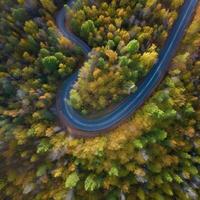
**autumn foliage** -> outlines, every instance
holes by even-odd
[[[88,61],[85,62],[79,74],[79,77],[70,94],[69,102],[71,106],[78,110],[85,115],[100,111],[121,101],[127,96],[136,91],[138,82],[148,73],[156,61],[158,57],[159,52],[163,45],[174,22],[177,17],[178,11],[183,1],[178,2],[171,0],[167,4],[163,1],[132,1],[122,0],[116,1],[114,0],[109,3],[105,1],[97,1],[95,5],[89,6],[83,3],[78,7],[74,6],[69,12],[70,22],[67,22],[74,32],[78,34],[84,40],[93,48]]]
[[[1,0],[0,5],[0,141],[0,200],[10,199],[15,200],[63,200],[72,197],[76,200],[116,200],[120,199],[135,200],[198,200],[200,196],[200,65],[199,57],[200,53],[200,7],[196,10],[196,14],[187,31],[171,64],[168,74],[155,92],[136,113],[120,126],[113,131],[92,139],[75,139],[59,126],[55,110],[55,100],[56,94],[62,82],[78,68],[83,56],[78,48],[60,34],[53,17],[56,11],[63,6],[64,1],[36,0],[27,1],[21,0],[16,1],[8,0]],[[120,60],[113,49],[107,48],[103,45],[99,47],[98,39],[108,41],[107,37],[111,39],[110,31],[115,31],[113,26],[109,26],[109,34],[95,25],[96,29],[94,50],[102,51],[107,60],[98,58],[98,67],[92,73],[96,80],[90,82],[89,87],[94,88],[102,82],[98,78],[104,78],[105,74],[111,78],[115,74],[116,82],[121,81],[117,71],[106,71],[104,64]],[[85,6],[85,12],[79,10],[81,4],[77,5],[76,21],[79,15],[85,21],[96,19],[107,28],[107,24],[115,24],[120,27],[122,19],[126,19],[130,10],[112,9],[116,1],[98,1],[107,12],[106,16],[99,16],[98,12],[103,12],[95,6]],[[155,7],[159,12],[153,13],[160,17],[161,13],[171,16],[174,10],[182,4],[183,0],[161,1],[165,6],[169,5],[173,8],[168,11]],[[97,56],[92,54],[81,69],[80,75],[90,67],[86,66]],[[159,1],[153,0],[147,0],[142,10],[146,10]],[[127,46],[131,40],[135,47],[129,49],[132,53],[138,49],[137,43],[131,39],[124,45]],[[121,0],[122,5],[132,4],[139,1]],[[103,106],[106,101],[102,98],[100,102]],[[138,6],[135,12],[139,12],[142,8]],[[121,58],[120,62],[126,62],[125,58]],[[107,72],[100,76],[101,70]],[[77,26],[77,33],[82,26]],[[108,42],[110,47],[114,42]],[[170,24],[174,23],[171,18]],[[122,33],[123,37],[128,34]],[[115,94],[116,90],[110,93]]]

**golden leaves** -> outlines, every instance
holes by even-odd
[[[72,42],[68,39],[66,37],[60,36],[58,42],[59,40],[60,45],[65,47],[72,48],[73,46]]]
[[[58,167],[60,168],[56,168],[56,169],[52,171],[53,176],[56,178],[61,176],[63,171],[63,167]]]
[[[144,177],[146,174],[144,170],[145,169],[140,168],[136,168],[134,171],[134,173],[135,175]]]
[[[34,125],[33,126],[34,132],[36,136],[44,136],[47,128],[47,127],[48,126],[43,123],[39,123]]]
[[[118,56],[117,53],[112,50],[108,49],[106,49],[105,52],[106,55],[108,56],[109,60],[110,63],[114,63],[117,59]]]
[[[13,117],[15,117],[19,115],[19,110],[4,110],[3,113],[3,115]]]
[[[163,167],[168,167],[177,165],[179,162],[179,160],[177,156],[165,155],[166,156],[162,156],[161,161]]]
[[[152,66],[155,62],[158,56],[158,53],[155,51],[151,51],[153,52],[145,52],[141,55],[140,59],[141,63],[142,63],[144,64],[146,68],[148,68],[152,67]]]
[[[99,76],[101,72],[102,71],[98,68],[95,68],[94,73],[93,71],[93,76],[96,80],[98,78],[96,77],[100,77]]]
[[[89,159],[95,156],[98,156],[99,153],[103,152],[106,144],[107,139],[104,137],[96,137],[96,138],[85,140],[84,143],[80,142],[76,139],[72,139],[68,144],[69,151],[72,152],[73,155],[82,159]]]

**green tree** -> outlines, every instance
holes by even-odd
[[[88,20],[84,22],[81,27],[81,36],[85,38],[86,39],[88,39],[90,33],[94,33],[95,29],[96,29],[93,21],[92,20]]]
[[[24,30],[28,33],[32,34],[36,34],[38,31],[38,25],[32,20],[28,20],[30,21],[26,21],[24,26]]]
[[[119,57],[119,62],[122,67],[127,66],[128,66],[131,61],[127,56],[123,56]]]
[[[130,53],[136,53],[139,49],[140,46],[138,41],[134,39],[132,40],[127,44],[123,50],[124,51]]]
[[[109,49],[113,49],[115,46],[115,42],[112,40],[108,40],[107,45]]]
[[[82,101],[80,96],[78,92],[77,91],[73,89],[72,91],[71,89],[70,96],[70,102],[75,109],[80,109],[82,105]]]
[[[65,187],[67,188],[71,188],[75,187],[80,179],[77,173],[78,172],[74,172],[70,174],[67,178],[65,183]]]
[[[55,71],[58,67],[59,63],[58,59],[54,56],[48,56],[44,58],[43,57],[42,62],[43,66],[49,71],[51,72]]]
[[[86,178],[84,186],[85,186],[85,190],[88,191],[94,191],[94,190],[99,188],[101,185],[101,179],[96,176],[97,175],[92,174],[90,175]]]
[[[35,53],[38,51],[38,47],[39,47],[37,42],[36,39],[33,39],[35,38],[30,35],[28,35],[27,40],[27,49],[32,52]]]
[[[102,70],[106,64],[105,60],[103,59],[105,58],[100,57],[97,62],[97,67],[101,68]]]
[[[54,1],[50,0],[40,0],[41,3],[43,7],[49,11],[50,13],[54,13],[56,9],[56,7],[54,3]]]
[[[14,18],[16,20],[20,22],[25,22],[23,21],[27,20],[28,16],[28,14],[25,9],[26,8],[15,8],[17,9],[12,9],[12,15]]]

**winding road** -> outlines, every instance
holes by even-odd
[[[161,51],[157,62],[152,68],[145,78],[143,82],[139,85],[137,91],[126,98],[113,110],[105,115],[94,119],[88,119],[81,115],[65,102],[69,95],[70,91],[73,85],[77,79],[78,73],[77,71],[69,77],[64,83],[58,95],[57,100],[57,112],[60,120],[63,126],[67,128],[71,135],[77,137],[93,137],[107,132],[112,129],[116,127],[122,122],[133,114],[145,101],[153,92],[155,89],[163,79],[169,67],[169,65],[183,36],[188,25],[191,20],[196,7],[198,3],[198,0],[185,0],[184,4],[181,9],[178,18],[175,23],[164,46]],[[65,22],[68,18],[65,12],[66,12],[65,8],[62,8],[56,17],[57,26],[62,34],[77,45],[81,47],[86,56],[91,50],[89,46],[75,35],[65,26]],[[71,0],[67,3],[70,8],[75,0]]]

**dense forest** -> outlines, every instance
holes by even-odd
[[[71,19],[66,25],[70,27],[73,32],[88,43],[92,50],[87,59],[81,49],[62,35],[56,25],[55,18],[57,11],[61,9],[67,1],[61,0],[0,0],[0,7],[0,179],[0,200],[62,200],[66,199],[85,200],[169,200],[173,199],[182,200],[198,200],[200,196],[200,26],[200,5],[197,9],[196,13],[170,65],[170,69],[165,78],[155,92],[136,113],[116,129],[96,138],[86,139],[80,139],[72,138],[67,131],[60,126],[55,107],[56,95],[63,81],[80,67],[79,78],[72,90],[69,101],[74,108],[79,110],[82,114],[86,114],[103,109],[120,100],[137,89],[137,83],[151,68],[155,62],[173,24],[176,19],[183,0],[116,0],[108,1],[98,0],[93,3],[86,1],[77,1],[72,9],[66,7]]]
[[[88,60],[81,69],[78,80],[71,91],[70,100],[71,105],[76,109],[80,110],[84,115],[95,111],[102,110],[111,105],[120,102],[123,98],[137,89],[137,84],[149,71],[157,59],[160,50],[168,35],[170,29],[177,16],[177,12],[184,1],[177,1],[171,0],[167,2],[162,0],[160,1],[110,1],[110,4],[104,1],[97,2],[97,5],[89,6],[80,4],[75,8],[78,8],[77,12],[71,12],[71,18],[70,23],[72,30],[85,40],[91,47],[95,47],[92,52]]]

